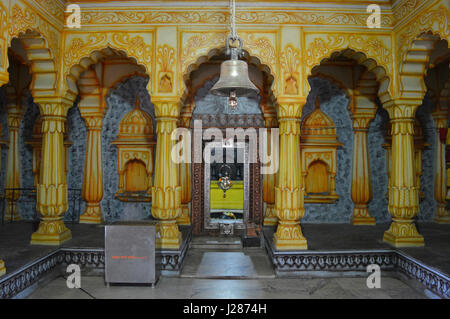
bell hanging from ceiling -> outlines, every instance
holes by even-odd
[[[242,56],[242,41],[239,37],[235,39],[229,36],[226,43],[227,51],[228,56],[231,52],[231,59],[225,61],[221,64],[220,77],[217,83],[211,88],[210,92],[215,95],[222,96],[226,96],[232,99],[237,97],[255,95],[259,92],[258,88],[253,84],[249,78],[247,63],[238,59],[241,54]],[[229,42],[231,39],[239,41],[239,48],[229,48]]]

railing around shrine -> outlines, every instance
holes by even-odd
[[[40,220],[40,216],[36,208],[36,188],[5,188],[3,192],[0,195],[0,204],[1,220],[2,224],[14,222],[14,216],[9,216],[8,220],[5,220],[7,212],[14,213],[15,210],[31,210],[31,214],[27,215],[27,220],[30,220],[30,215],[33,223],[33,231],[37,230]],[[73,188],[68,188],[68,199],[69,209],[65,216],[65,221],[71,222],[73,224],[79,222],[82,200],[81,189]]]

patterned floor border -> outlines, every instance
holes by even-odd
[[[324,272],[342,272],[342,276],[346,272],[366,272],[367,266],[373,264],[377,264],[381,270],[386,270],[404,274],[409,278],[419,283],[434,294],[441,298],[450,299],[450,277],[446,274],[439,271],[408,255],[403,252],[394,249],[374,250],[353,250],[331,251],[276,251],[273,246],[272,240],[264,237],[265,247],[271,261],[278,276],[300,276],[304,274],[312,275]]]

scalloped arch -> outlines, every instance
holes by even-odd
[[[404,54],[399,70],[399,79],[400,83],[399,90],[399,94],[401,98],[423,100],[427,91],[425,80],[425,77],[429,68],[431,55],[437,45],[441,41],[446,41],[448,46],[448,40],[444,37],[441,36],[440,32],[430,30],[422,32],[417,36],[413,38]],[[450,53],[450,49],[444,54],[447,55]],[[435,57],[435,60],[439,60],[439,57]]]
[[[30,84],[30,90],[35,100],[41,96],[55,96],[57,91],[58,73],[56,67],[55,58],[45,36],[35,28],[27,27],[9,35],[9,44],[15,38],[19,40],[26,54],[27,60],[32,76],[32,80]],[[9,60],[7,63],[7,67],[9,67]]]
[[[314,65],[308,69],[306,73],[308,78],[314,74],[315,70],[325,62],[327,62],[338,56],[342,56],[355,61],[359,65],[364,66],[368,72],[373,72],[379,85],[377,94],[382,104],[387,103],[392,100],[392,96],[390,90],[391,80],[385,68],[378,63],[374,58],[369,58],[366,53],[349,48],[344,49],[339,49],[335,50],[330,54],[326,56],[322,57],[318,59],[319,63]]]
[[[209,61],[214,57],[219,55],[225,51],[225,47],[218,48],[213,48],[209,50],[207,54],[200,54],[196,57],[195,61],[187,66],[185,71],[183,75],[183,79],[185,83],[189,83],[190,75],[191,77],[192,72],[196,71],[200,66],[202,64]],[[263,72],[264,72],[270,76],[270,80],[272,83],[274,78],[275,78],[271,69],[267,64],[262,63],[260,58],[256,55],[252,55],[250,51],[246,49],[243,49],[245,55],[248,56],[248,62],[255,65]]]
[[[141,62],[124,48],[116,47],[108,44],[100,48],[96,48],[91,50],[72,64],[67,66],[65,77],[67,86],[66,93],[67,98],[74,101],[79,92],[77,85],[77,82],[83,72],[89,69],[90,66],[95,64],[104,59],[114,56],[119,56],[130,60],[130,62],[141,67],[145,70],[145,74],[150,78],[150,73],[147,64]],[[148,86],[150,85],[150,80]]]
[[[225,47],[215,48],[210,49],[206,55],[199,55],[194,62],[190,64],[186,67],[186,71],[183,75],[183,81],[182,81],[185,86],[181,99],[183,107],[181,111],[183,112],[185,108],[184,106],[189,99],[192,92],[189,92],[191,74],[195,71],[198,70],[201,65],[202,64],[211,60],[214,56],[218,56],[224,51]],[[262,72],[267,73],[270,86],[267,93],[265,92],[267,96],[267,101],[270,101],[271,106],[269,112],[277,114],[274,106],[276,103],[276,98],[274,93],[273,88],[275,84],[275,77],[271,69],[268,65],[262,63],[259,57],[252,55],[247,49],[243,49],[244,53],[248,58],[248,62],[256,66]],[[258,87],[260,90],[262,89]]]

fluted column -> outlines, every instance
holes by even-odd
[[[6,268],[3,260],[1,258],[0,261],[0,276],[4,275],[6,272]],[[8,143],[7,142],[3,140],[0,140],[0,155],[1,153],[1,148],[3,145],[4,144]],[[2,127],[0,124],[0,137],[2,134]],[[0,171],[1,169],[1,158],[0,160]]]
[[[368,208],[368,204],[372,199],[372,184],[371,180],[369,156],[368,143],[368,131],[371,120],[371,118],[365,117],[359,117],[355,116],[353,119],[353,130],[354,134],[353,143],[352,179],[352,189],[351,194],[354,205],[353,213],[351,221],[352,225],[375,225],[375,219],[370,214]]]
[[[42,122],[42,142],[41,165],[39,183],[37,186],[37,200],[36,207],[41,215],[41,221],[38,230],[32,234],[31,240],[31,244],[54,245],[58,245],[72,238],[71,232],[65,225],[63,221],[63,216],[68,208],[68,187],[65,174],[64,137],[65,121],[68,109],[71,105],[58,101],[43,102],[37,101],[40,109]]]
[[[9,79],[9,74],[10,73],[6,72],[3,74],[0,73],[0,86],[5,85],[3,84],[8,83]],[[0,260],[0,276],[4,275],[6,273],[6,269],[4,263],[4,262],[1,258]],[[8,142],[5,141],[3,140],[0,140],[0,155],[1,153],[1,147]],[[0,137],[2,134],[2,127],[0,124]],[[1,156],[0,158],[0,171],[1,169]]]
[[[446,139],[442,140],[440,137],[440,129],[447,129],[448,119],[448,110],[442,110],[441,112],[433,114],[436,125],[437,134],[436,135],[435,171],[435,198],[437,202],[437,209],[435,215],[434,222],[441,224],[446,224],[450,223],[450,216],[446,206],[447,206],[446,198],[447,188],[446,154]]]
[[[152,213],[153,217],[159,220],[157,229],[156,244],[158,248],[167,249],[179,249],[182,239],[176,221],[181,213],[181,188],[178,184],[178,169],[177,164],[171,159],[171,151],[177,142],[171,139],[171,134],[176,128],[177,119],[180,111],[177,101],[153,98],[152,101],[155,107],[155,113],[157,121],[157,141],[155,165],[154,185],[152,188]]]
[[[87,140],[84,172],[82,194],[83,198],[86,202],[86,207],[84,212],[80,217],[80,223],[95,224],[100,224],[103,219],[100,204],[103,197],[103,182],[102,159],[101,128],[102,130],[102,114],[94,116],[84,116],[87,128]]]
[[[6,268],[4,264],[3,260],[0,259],[0,276],[4,275],[6,272]]]
[[[419,234],[413,220],[417,215],[419,211],[419,193],[416,182],[414,138],[414,122],[416,109],[420,103],[412,104],[407,104],[407,102],[400,102],[387,107],[392,125],[391,131],[392,137],[391,181],[389,192],[389,204],[388,208],[392,218],[392,223],[389,229],[384,233],[383,240],[388,243],[396,247],[411,246],[424,246],[424,241],[423,236]]]
[[[450,155],[450,129],[447,129],[446,143],[447,145],[446,155],[447,171],[447,191],[446,200],[449,201],[450,199],[450,163],[449,159]]]
[[[273,226],[277,225],[278,221],[275,209],[275,190],[276,174],[264,174],[263,195],[263,199],[265,207],[264,210],[264,226]],[[267,129],[267,138],[268,154],[271,154],[272,150],[271,139],[271,128],[279,126],[276,119],[276,114],[268,114],[265,118],[265,126]]]
[[[307,242],[302,233],[300,225],[300,220],[304,214],[304,185],[301,185],[300,179],[301,175],[300,156],[300,120],[305,99],[300,99],[278,98],[278,114],[280,141],[280,156],[279,169],[275,189],[275,210],[279,220],[277,230],[274,236],[274,244],[277,250],[298,250],[307,249]]]
[[[8,115],[7,113],[9,132],[9,147],[7,157],[7,162],[6,183],[5,188],[10,190],[5,191],[5,196],[8,201],[6,207],[5,220],[8,221],[12,220],[16,221],[21,219],[17,207],[16,203],[20,195],[20,173],[19,139],[19,128],[23,113],[17,111],[20,105],[12,110],[8,107]]]
[[[179,176],[181,191],[181,213],[176,222],[180,225],[191,225],[191,208],[190,204],[191,200],[191,167],[190,163],[182,163],[184,162],[178,164],[179,172]],[[189,107],[181,115],[179,123],[179,126],[189,129],[192,114]]]

